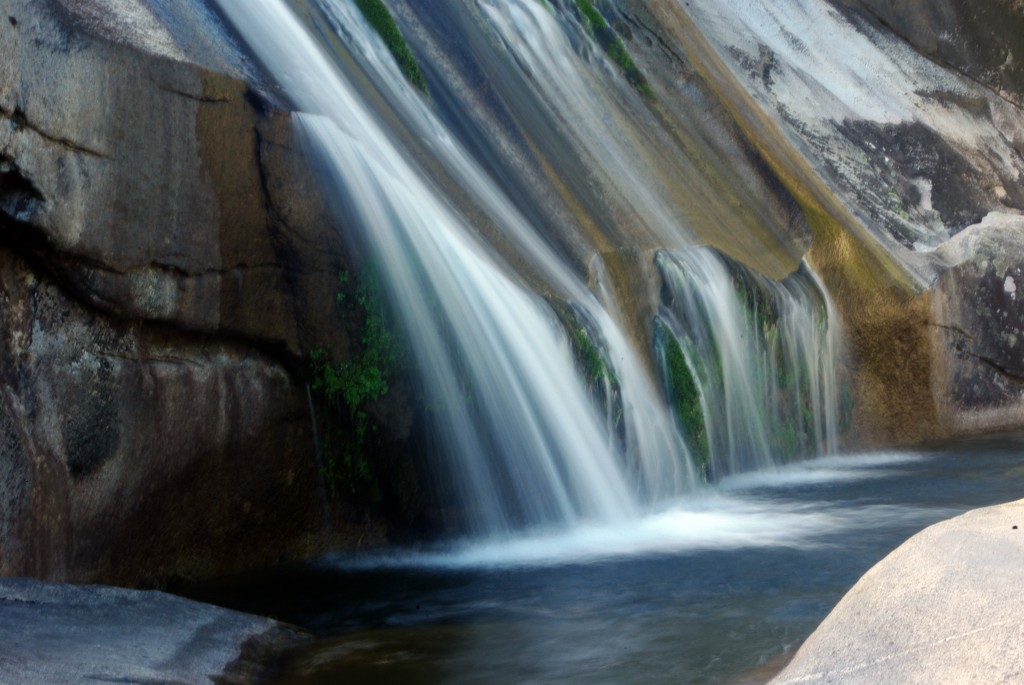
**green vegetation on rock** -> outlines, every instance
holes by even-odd
[[[654,94],[646,78],[636,65],[621,39],[611,27],[601,13],[587,0],[575,0],[577,7],[587,22],[590,31],[607,55],[623,72],[628,82],[648,99],[654,99]]]
[[[569,336],[570,347],[578,367],[584,378],[588,387],[592,389],[606,381],[617,382],[614,374],[606,362],[600,350],[593,340],[592,335],[577,312],[568,303],[557,301],[552,301],[552,305]]]
[[[390,390],[392,379],[404,366],[405,353],[387,315],[377,275],[367,270],[357,280],[344,272],[339,275],[340,290],[337,299],[346,317],[358,317],[362,321],[358,353],[338,364],[331,364],[325,350],[314,350],[310,355],[313,378],[311,387],[327,405],[321,450],[325,481],[332,496],[336,496],[343,491],[362,502],[378,504],[382,497],[378,471],[370,459],[370,445],[378,439],[379,426],[368,410],[371,403],[385,397]]]
[[[422,92],[427,92],[427,85],[426,80],[418,63],[401,33],[390,12],[381,0],[355,0],[356,4],[368,22],[381,37],[385,44],[396,60],[403,74],[410,83]]]
[[[608,419],[609,436],[621,445],[625,444],[625,426],[623,420],[623,409],[619,383],[613,369],[606,359],[582,313],[567,302],[552,297],[549,302],[557,315],[565,331],[577,371],[587,388],[596,406]]]
[[[710,459],[710,449],[699,387],[687,361],[683,348],[665,324],[659,320],[656,324],[656,340],[662,351],[663,369],[663,377],[673,414],[680,427],[702,476],[707,477]]]
[[[361,353],[337,366],[322,364],[314,382],[314,389],[323,390],[329,399],[340,398],[348,409],[354,412],[366,402],[384,396],[389,390],[388,379],[397,369],[400,354],[397,339],[387,319],[381,296],[379,283],[375,275],[367,274],[359,279],[354,289],[354,304],[363,315]],[[343,290],[338,295],[338,304],[345,306],[350,295]],[[348,273],[342,273],[338,280],[344,287],[352,281]]]
[[[573,343],[574,350],[582,361],[588,384],[596,383],[612,377],[610,372],[604,360],[596,346],[593,342],[586,328],[580,326],[576,328]]]
[[[587,0],[575,0],[582,14],[587,18],[594,30],[609,28],[608,24],[601,13]]]

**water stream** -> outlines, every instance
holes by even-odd
[[[841,376],[841,334],[832,306],[812,272],[805,267],[781,282],[771,281],[727,261],[710,250],[698,249],[685,252],[660,251],[655,261],[663,276],[663,302],[656,324],[659,357],[664,375],[671,378],[672,354],[681,355],[696,391],[679,399],[699,407],[705,422],[699,435],[689,431],[696,451],[706,455],[705,469],[710,479],[810,456],[836,453],[842,405],[838,386]]]

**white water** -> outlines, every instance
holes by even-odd
[[[445,168],[511,242],[529,264],[559,294],[579,308],[603,350],[617,380],[617,406],[606,408],[609,413],[621,411],[625,442],[615,461],[629,472],[627,479],[635,482],[642,495],[634,488],[633,499],[673,496],[693,487],[695,476],[685,443],[680,439],[658,389],[640,356],[615,320],[582,281],[577,278],[483,170],[463,150],[423,102],[419,94],[407,84],[379,39],[365,26],[353,5],[343,0],[320,0],[320,6],[327,12],[339,34],[349,38],[376,83],[387,90],[390,103],[400,112],[403,123],[413,129]],[[542,10],[548,21],[541,19],[541,33],[566,65],[551,78],[555,81],[568,81],[573,57],[560,34],[554,34],[550,16]],[[606,419],[601,418],[608,450],[616,451]],[[459,219],[457,231],[469,236],[476,228]],[[567,115],[570,119],[596,102],[579,101],[575,111]],[[500,354],[500,350],[482,347],[477,351],[481,357]],[[531,338],[530,328],[523,327],[512,336]],[[492,419],[499,424],[507,413],[499,408]],[[574,424],[557,421],[563,432]],[[522,489],[536,488],[523,480]],[[483,387],[494,389],[504,386],[487,384]],[[423,275],[432,279],[429,268]],[[630,157],[623,151],[621,161]],[[491,302],[500,309],[501,301]],[[579,379],[568,382],[579,386]],[[581,459],[586,459],[586,444]],[[556,93],[552,101],[560,101]]]
[[[508,277],[472,236],[472,232],[396,149],[344,76],[329,61],[282,2],[263,0],[244,3],[222,2],[224,11],[277,77],[303,114],[296,119],[329,165],[335,185],[365,230],[362,236],[375,256],[408,330],[415,336],[413,347],[427,387],[440,410],[439,426],[455,464],[452,469],[477,514],[476,529],[493,533],[523,524],[572,523],[581,519],[620,520],[635,517],[638,503],[619,455],[615,454],[575,369],[564,334],[545,303]],[[670,428],[631,432],[639,453],[673,460],[679,453]],[[624,379],[634,377],[624,337],[596,310],[608,348],[619,355],[616,370]],[[658,469],[651,481],[682,486],[682,468]],[[656,409],[636,422],[651,426],[650,416],[665,415]],[[624,383],[624,395],[629,403],[633,383]]]
[[[538,89],[576,148],[586,151],[592,173],[606,176],[606,192],[618,194],[632,238],[641,244],[645,232],[661,247],[682,247],[694,244],[693,238],[682,225],[682,218],[671,203],[672,188],[663,186],[652,171],[652,159],[646,134],[649,122],[634,120],[634,114],[620,104],[615,97],[640,97],[627,86],[617,67],[605,58],[601,49],[579,26],[570,27],[544,4],[535,0],[476,0],[505,46]],[[572,28],[575,40],[589,42],[589,56],[602,62],[605,77],[611,76],[620,82],[613,95],[608,93],[603,81],[589,74],[583,59],[572,46],[568,32]]]
[[[708,476],[719,478],[731,473],[772,467],[782,457],[805,457],[835,452],[838,432],[839,386],[839,331],[831,305],[820,286],[805,268],[778,283],[750,273],[738,265],[731,266],[710,249],[697,249],[684,252],[661,251],[656,259],[668,293],[661,315],[686,357],[687,366],[698,386],[707,434]]]
[[[718,489],[694,493],[662,510],[635,520],[606,525],[580,525],[570,530],[514,536],[423,551],[397,551],[382,555],[340,556],[326,559],[323,563],[351,570],[382,568],[426,568],[449,569],[542,567],[601,562],[629,557],[678,554],[708,550],[762,549],[766,548],[821,549],[825,544],[822,538],[853,529],[864,529],[901,522],[906,525],[935,518],[936,513],[924,507],[881,504],[861,505],[853,517],[845,507],[831,507],[821,502],[786,499],[786,490],[825,484],[837,484],[893,477],[900,466],[912,468],[929,457],[913,453],[878,453],[870,454],[826,457],[725,478]]]
[[[433,410],[434,424],[448,461],[448,473],[471,516],[469,528],[507,540],[510,530],[570,527],[593,534],[614,549],[614,538],[654,541],[674,526],[706,540],[718,526],[699,516],[683,525],[675,512],[642,519],[644,510],[693,490],[697,479],[693,460],[639,351],[593,294],[551,250],[494,183],[475,164],[402,77],[381,43],[346,0],[321,0],[340,39],[387,98],[390,108],[513,246],[530,268],[576,308],[615,376],[615,384],[605,386],[609,406],[599,409],[577,370],[565,331],[546,300],[528,289],[484,244],[477,231],[397,144],[338,63],[325,53],[283,0],[218,0],[222,9],[297,107],[296,124],[324,165],[358,245],[376,265],[408,335]],[[757,465],[773,463],[757,397],[751,396],[730,407],[725,428],[712,421],[716,431],[725,430],[731,460],[738,461],[744,449],[757,452]],[[756,425],[749,438],[733,439],[743,421]],[[826,448],[835,432],[826,426],[814,440]],[[729,386],[744,387],[744,369],[737,367]],[[553,544],[573,545],[557,535]]]

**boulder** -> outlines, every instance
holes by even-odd
[[[308,317],[306,311],[323,305],[298,282],[317,273],[325,276],[329,288],[343,261],[340,240],[304,163],[296,153],[289,115],[270,100],[265,85],[249,74],[213,70],[187,57],[139,0],[121,1],[105,12],[98,2],[12,2],[0,45],[0,160],[3,238],[42,257],[47,268],[77,297],[120,318],[166,323],[179,328],[246,338],[299,354],[306,326],[323,326],[331,317]],[[315,337],[341,336],[340,325]],[[334,291],[319,294],[330,301]]]
[[[864,575],[797,652],[791,662],[770,684],[777,685],[824,683],[847,685],[990,683],[1018,682],[1024,669],[1024,595],[1020,590],[1024,575],[1024,500],[1014,503],[973,511],[951,520],[934,525],[910,539]]]

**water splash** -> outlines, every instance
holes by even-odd
[[[719,488],[703,490],[636,520],[606,525],[582,525],[570,530],[536,535],[518,535],[483,543],[473,542],[420,550],[400,550],[359,555],[338,554],[320,562],[329,567],[356,570],[392,568],[474,569],[479,568],[531,568],[607,562],[618,559],[720,550],[783,548],[813,550],[829,546],[828,538],[852,529],[923,523],[943,516],[935,508],[917,505],[858,504],[856,516],[851,516],[847,504],[786,497],[790,492],[806,492],[808,487],[833,486],[895,477],[903,468],[916,469],[933,457],[923,453],[880,452],[876,453],[823,457],[723,479]]]

